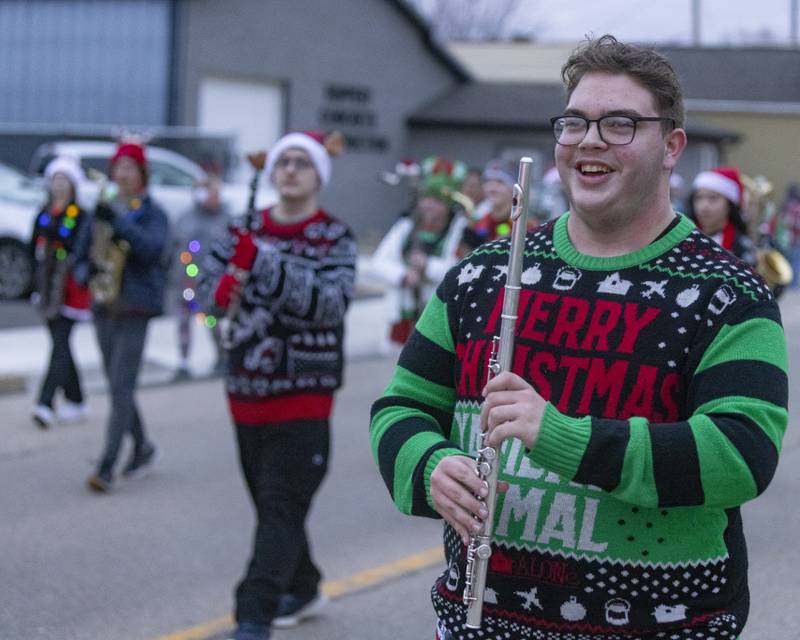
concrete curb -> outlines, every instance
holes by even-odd
[[[17,394],[33,394],[46,370],[51,340],[44,326],[0,330],[0,352],[6,356],[0,363],[0,397]],[[347,361],[381,356],[386,328],[386,306],[382,297],[374,291],[361,290],[348,311],[345,335],[345,352]],[[177,317],[164,315],[151,321],[146,342],[144,360],[139,376],[138,387],[142,388],[182,383],[183,379],[176,379],[179,362],[177,350]],[[74,328],[71,343],[85,392],[90,394],[107,392],[101,357],[91,323],[81,323]],[[216,357],[216,351],[208,332],[198,327],[193,329],[193,340],[190,358],[190,377],[184,380],[191,382],[220,376],[213,369]]]

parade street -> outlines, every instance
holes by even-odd
[[[150,385],[138,391],[139,405],[161,455],[151,475],[138,480],[118,481],[112,495],[92,495],[84,483],[99,452],[108,405],[106,394],[96,389],[90,396],[91,416],[88,423],[37,430],[31,422],[29,393],[0,395],[0,515],[0,639],[43,638],[58,640],[203,640],[224,638],[231,627],[232,591],[248,557],[253,523],[252,509],[237,464],[235,443],[220,378],[208,378],[176,384]],[[323,615],[294,629],[276,631],[277,640],[432,639],[434,619],[428,593],[434,576],[440,571],[440,522],[400,515],[394,508],[373,461],[368,439],[369,407],[388,381],[394,362],[375,354],[352,359],[347,366],[345,386],[335,402],[332,467],[312,510],[309,527],[313,547],[325,573],[326,590],[335,597]],[[800,628],[800,610],[797,606],[800,516],[796,507],[800,473],[799,397],[793,392],[790,398],[790,422],[777,475],[765,495],[743,509],[750,553],[751,616],[742,640],[791,640]],[[800,359],[800,296],[791,293],[781,300],[793,373]]]

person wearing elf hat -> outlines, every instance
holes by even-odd
[[[291,626],[322,608],[327,600],[320,590],[321,572],[312,558],[305,523],[314,496],[327,471],[330,440],[330,419],[335,391],[342,385],[344,316],[354,293],[357,243],[349,227],[319,206],[320,193],[331,180],[331,154],[342,152],[342,135],[323,136],[315,132],[292,132],[280,138],[268,152],[265,171],[280,197],[275,205],[259,213],[250,228],[233,227],[227,240],[213,249],[198,289],[216,312],[228,316],[231,326],[226,339],[228,350],[226,391],[237,440],[242,472],[257,514],[251,558],[235,592],[235,640],[265,640],[273,627]]]
[[[420,313],[438,283],[447,271],[457,261],[456,250],[467,221],[454,201],[462,180],[467,173],[467,165],[439,158],[430,158],[422,163],[422,179],[415,208],[411,216],[403,216],[393,225],[377,247],[369,262],[369,271],[388,287],[385,296],[389,329],[387,348],[403,344],[409,336]]]
[[[710,236],[726,250],[753,266],[757,265],[757,256],[755,244],[747,234],[747,228],[741,212],[744,198],[744,188],[737,168],[724,166],[699,173],[694,179],[689,199],[688,214],[703,232]]]
[[[150,197],[147,190],[148,174],[145,148],[137,142],[122,142],[110,161],[110,173],[117,190],[109,202],[102,193],[95,210],[95,224],[108,224],[113,234],[112,242],[125,242],[128,248],[118,295],[109,299],[94,297],[92,306],[97,337],[110,393],[111,409],[106,428],[105,442],[96,471],[87,480],[88,488],[99,493],[108,493],[113,486],[117,461],[126,435],[132,440],[130,454],[122,470],[123,477],[134,478],[149,470],[156,458],[156,449],[146,432],[141,413],[135,401],[136,382],[142,359],[149,320],[163,312],[163,299],[167,276],[165,251],[169,230],[168,219],[161,207]]]
[[[46,166],[45,175],[48,185],[48,201],[36,219],[31,243],[35,262],[33,303],[43,314],[51,336],[52,348],[48,368],[40,388],[37,402],[32,413],[33,420],[41,428],[48,428],[55,422],[54,403],[56,391],[62,390],[64,398],[58,409],[57,417],[60,422],[77,422],[84,419],[88,413],[78,371],[71,350],[69,339],[75,321],[91,319],[88,288],[76,279],[76,270],[80,271],[77,249],[88,229],[87,214],[77,203],[77,194],[86,177],[77,159],[67,156],[57,156]]]

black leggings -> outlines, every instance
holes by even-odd
[[[47,323],[52,338],[52,350],[48,369],[40,390],[38,404],[53,408],[53,402],[56,391],[61,387],[67,400],[74,403],[83,403],[83,396],[78,371],[71,352],[69,339],[75,320],[59,315]]]

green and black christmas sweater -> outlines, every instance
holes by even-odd
[[[774,473],[787,420],[787,354],[778,306],[763,281],[745,264],[725,251],[683,217],[655,242],[632,254],[610,258],[584,256],[569,242],[566,215],[527,234],[512,370],[527,379],[548,402],[536,445],[529,451],[518,439],[505,442],[501,449],[500,476],[511,488],[498,496],[482,629],[467,630],[463,602],[466,547],[447,523],[443,535],[448,566],[432,588],[433,603],[440,622],[440,636],[461,639],[605,640],[638,638],[737,639],[748,614],[747,558],[739,506],[763,492]],[[438,518],[430,497],[430,474],[445,455],[476,455],[480,407],[492,337],[498,335],[510,240],[504,238],[480,247],[447,273],[404,349],[389,387],[373,407],[370,432],[374,456],[396,505],[404,513]]]

